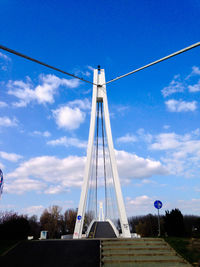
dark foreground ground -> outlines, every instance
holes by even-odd
[[[2,256],[0,258],[0,266],[13,267],[66,267],[77,266],[98,267],[100,262],[100,240],[46,240],[44,241],[25,241],[20,243],[15,247]]]

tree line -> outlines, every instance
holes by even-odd
[[[200,216],[190,215],[183,215],[179,209],[173,209],[170,211],[165,211],[165,215],[160,215],[160,224],[161,236],[188,237],[200,237]],[[131,232],[135,232],[143,237],[153,237],[158,236],[158,216],[156,215],[149,214],[144,216],[136,216],[129,218],[129,223]]]
[[[34,215],[29,217],[26,215],[20,215],[14,212],[5,212],[0,213],[0,239],[11,239],[16,240],[27,239],[27,236],[32,236],[37,240],[40,236],[40,230],[47,230],[50,238],[59,238],[63,235],[69,234],[73,234],[75,224],[77,215],[77,209],[68,209],[62,214],[62,208],[58,206],[53,206],[44,210],[39,219]],[[165,215],[160,216],[161,236],[198,237],[200,237],[200,216],[188,215],[183,215],[179,209],[173,209],[173,210],[165,212]],[[128,219],[131,232],[139,234],[143,237],[154,237],[158,236],[158,219],[157,215],[148,214],[144,216],[133,216]],[[86,214],[84,224],[83,231],[85,232],[92,218],[91,214]],[[118,221],[118,229],[120,232],[120,225]]]

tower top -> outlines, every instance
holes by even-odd
[[[98,71],[100,71],[100,65],[98,65]]]

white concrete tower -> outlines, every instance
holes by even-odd
[[[105,76],[104,69],[94,69],[93,89],[92,106],[91,114],[89,135],[87,153],[87,158],[84,175],[84,178],[78,211],[75,228],[74,231],[73,238],[76,239],[82,238],[82,233],[83,225],[85,214],[89,182],[91,168],[92,158],[92,152],[93,148],[95,131],[96,113],[97,102],[103,102],[104,117],[106,133],[107,137],[107,142],[110,156],[111,166],[117,203],[119,215],[120,222],[122,231],[122,237],[126,238],[130,238],[131,236],[130,232],[127,218],[123,199],[121,189],[117,168],[116,160],[115,155],[111,130],[109,113],[108,106],[106,89],[105,80]]]

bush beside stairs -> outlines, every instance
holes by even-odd
[[[141,238],[139,239],[110,239],[101,240],[101,266],[123,267],[133,266],[134,267],[190,267],[192,266],[179,255],[177,254],[175,250],[170,247],[163,239],[159,238]]]

